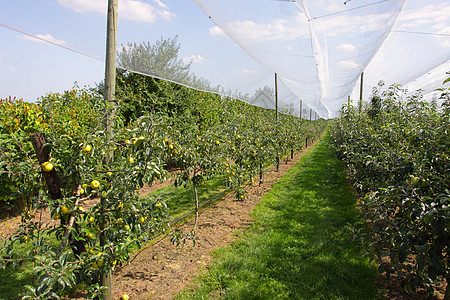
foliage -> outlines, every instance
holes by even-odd
[[[35,264],[33,273],[40,277],[36,288],[28,287],[29,292],[35,297],[48,299],[79,282],[87,281],[95,286],[100,275],[128,259],[133,250],[163,228],[168,216],[164,200],[154,197],[142,202],[136,192],[144,183],[165,177],[161,159],[165,157],[165,150],[158,145],[157,130],[160,120],[140,118],[133,129],[117,127],[112,137],[102,130],[102,105],[98,102],[99,97],[87,90],[73,90],[61,94],[49,94],[41,99],[41,103],[32,107],[39,110],[39,118],[46,121],[42,127],[36,125],[30,130],[19,129],[10,133],[3,133],[2,148],[2,174],[8,175],[11,183],[18,187],[11,196],[24,198],[27,204],[24,208],[21,227],[5,244],[1,251],[0,266],[17,265],[31,261]],[[46,141],[51,150],[49,162],[53,164],[62,184],[60,199],[52,199],[46,190],[43,172],[30,143],[29,133],[36,130],[44,131]],[[38,212],[42,210],[50,211],[54,220],[61,220],[58,225],[55,221],[43,223]],[[100,196],[102,203],[84,209],[83,201]],[[105,166],[104,158],[110,150],[114,152],[114,161]],[[23,252],[17,249],[19,244],[29,244],[34,246]],[[31,105],[19,102],[20,111],[25,111]],[[99,241],[105,238],[105,244],[101,247]],[[55,235],[57,242],[47,239]],[[17,162],[17,156],[26,158]],[[19,124],[26,123],[24,118]],[[98,182],[98,188],[93,182]]]
[[[24,154],[32,149],[31,143],[28,140],[28,135],[33,132],[42,128],[44,130],[48,126],[42,115],[40,106],[36,104],[26,102],[21,99],[10,98],[0,99],[0,162],[1,166],[0,177],[0,189],[2,192],[0,196],[0,202],[6,202],[1,205],[10,205],[15,201],[20,208],[24,207],[28,198],[34,193],[33,189],[29,190],[29,187],[34,185],[33,180],[20,171],[26,166],[29,166],[29,162]]]
[[[1,99],[0,104],[1,108],[0,112],[2,120],[0,127],[0,161],[2,169],[0,174],[1,182],[0,186],[4,192],[0,197],[0,201],[5,201],[10,205],[15,202],[20,209],[24,209],[30,197],[35,196],[40,187],[39,180],[39,167],[35,167],[37,160],[33,156],[34,151],[30,139],[30,134],[39,131],[45,133],[53,132],[55,136],[65,136],[84,135],[100,126],[102,119],[102,108],[99,96],[93,92],[85,89],[79,89],[76,85],[72,90],[66,91],[62,94],[56,93],[50,93],[40,99],[40,104],[29,103],[22,100],[8,99]]]
[[[173,39],[169,38],[165,39],[161,36],[160,40],[157,40],[153,45],[148,42],[143,42],[139,44],[133,43],[128,43],[126,46],[122,44],[122,50],[117,54],[118,66],[126,70],[131,70],[162,78],[169,79],[173,81],[181,82],[185,83],[191,80],[189,72],[190,64],[185,64],[182,59],[178,59],[178,52],[181,46],[178,42],[178,36],[175,36]]]
[[[177,185],[194,186],[194,197],[198,205],[196,187],[213,178],[220,179],[235,192],[238,200],[245,200],[244,184],[253,184],[253,177],[267,165],[276,162],[275,157],[301,148],[304,144],[304,135],[317,137],[327,124],[322,120],[310,122],[282,114],[279,121],[275,121],[273,112],[204,92],[194,91],[168,82],[119,71],[116,119],[112,133],[104,131],[104,103],[100,95],[94,91],[76,87],[61,94],[51,93],[41,98],[39,104],[32,106],[34,117],[24,121],[28,114],[20,113],[28,109],[25,103],[18,104],[18,124],[29,124],[16,128],[17,122],[5,120],[1,152],[2,175],[9,179],[5,186],[18,187],[10,193],[14,199],[22,198],[24,202],[21,224],[18,231],[6,241],[0,253],[0,267],[25,265],[33,268],[33,274],[40,280],[27,287],[29,298],[56,298],[79,285],[86,285],[91,296],[103,294],[103,288],[100,283],[100,277],[129,259],[133,251],[166,228],[170,217],[164,199],[158,196],[141,199],[137,191],[146,183],[164,179],[166,167],[174,166],[180,168]],[[61,196],[56,199],[48,192],[43,170],[30,143],[29,133],[42,131],[50,154],[49,160],[61,183]],[[174,234],[178,241],[195,240],[195,236]],[[50,211],[52,218],[50,223],[41,219],[42,211]],[[85,201],[94,199],[101,200],[90,206],[84,205]],[[30,245],[27,250],[19,250],[21,245]],[[107,164],[105,157],[113,157]]]
[[[204,131],[209,128],[220,122],[221,117],[219,113],[223,110],[221,97],[213,94],[195,90],[169,82],[154,78],[118,69],[117,68],[116,87],[116,94],[119,101],[119,113],[123,118],[126,125],[144,115],[153,114],[160,114],[166,116],[169,123],[182,133],[198,129]]]
[[[275,183],[271,191],[267,193],[255,209],[254,216],[254,225],[240,233],[240,238],[230,247],[220,249],[215,252],[216,257],[207,271],[176,299],[298,299],[376,299],[376,291],[374,280],[376,276],[376,269],[367,259],[362,257],[360,246],[347,244],[348,236],[346,229],[347,222],[353,222],[359,217],[355,206],[356,200],[350,188],[346,185],[343,165],[333,152],[328,134],[322,141],[304,155],[300,161]]]
[[[332,134],[336,150],[342,160],[346,162],[350,177],[359,191],[364,194],[363,211],[372,228],[372,233],[364,233],[358,229],[353,228],[380,263],[380,272],[395,273],[403,280],[405,290],[410,293],[415,291],[420,287],[426,287],[431,296],[436,278],[443,278],[450,282],[449,250],[450,240],[449,225],[450,215],[450,173],[450,145],[449,134],[450,122],[448,89],[442,88],[441,107],[435,102],[424,102],[420,93],[402,99],[404,91],[397,84],[382,92],[375,88],[371,104],[364,109],[362,113],[357,113],[353,107],[344,106],[341,117],[333,123]],[[384,257],[390,257],[391,269]]]

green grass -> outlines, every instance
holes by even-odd
[[[229,248],[222,248],[215,252],[216,259],[209,271],[200,277],[193,286],[178,296],[179,299],[208,299],[213,298],[234,299],[372,299],[379,298],[374,282],[377,272],[367,259],[361,256],[362,250],[355,245],[346,243],[350,237],[346,230],[346,224],[356,221],[359,215],[355,205],[356,201],[350,189],[346,184],[343,167],[328,144],[329,136],[327,135],[310,151],[283,177],[278,181],[256,209],[254,215],[256,219],[252,227],[242,233],[242,238]]]
[[[148,195],[161,195],[167,206],[171,217],[176,218],[184,215],[195,208],[193,185],[186,187],[175,187],[174,185],[170,185],[157,190]],[[223,179],[219,177],[212,180],[206,181],[204,185],[198,185],[197,188],[199,200],[199,204],[207,200],[216,199],[226,188],[223,183]]]
[[[30,263],[25,263],[15,268],[11,266],[6,266],[5,269],[0,269],[0,300],[13,300],[20,299],[22,295],[24,295],[26,291],[25,286],[33,283],[32,267]],[[25,244],[15,244],[15,248],[17,251],[21,251],[25,252],[31,250],[33,246],[32,243],[27,243]],[[0,243],[3,247],[5,241],[0,239]],[[52,239],[55,243],[57,239],[53,237]]]
[[[31,283],[32,279],[31,268],[21,267],[17,269],[9,267],[5,269],[0,269],[0,300],[14,300],[21,298],[17,295],[22,295],[26,292],[24,286]]]

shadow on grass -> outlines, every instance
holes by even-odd
[[[151,195],[160,195],[163,201],[165,201],[169,212],[172,217],[175,218],[183,215],[195,208],[194,192],[191,184],[186,187],[175,187],[174,184],[160,189],[150,194]],[[198,192],[199,202],[201,203],[206,200],[215,199],[226,189],[223,179],[219,177],[208,181],[203,185],[198,185]]]
[[[28,284],[32,284],[33,280],[31,270],[24,267],[21,267],[17,269],[10,267],[5,268],[0,270],[0,300],[15,300],[20,299],[19,295],[23,295],[25,292],[24,286]]]
[[[199,299],[212,297],[216,295],[228,299],[373,299],[378,298],[374,281],[377,271],[361,254],[361,250],[356,245],[347,243],[350,237],[346,230],[346,224],[354,222],[359,215],[355,207],[356,200],[346,184],[343,167],[327,144],[328,136],[312,150],[280,180],[275,184],[271,192],[267,194],[255,211],[256,221],[250,231],[231,248],[217,250],[218,259],[209,272],[201,278],[195,292],[185,292],[181,297]]]

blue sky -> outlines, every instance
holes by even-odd
[[[192,62],[191,69],[194,73],[224,87],[250,94],[259,86],[273,86],[273,73],[278,72],[287,99],[292,99],[292,93],[303,99],[325,117],[332,117],[350,93],[355,100],[359,92],[358,75],[365,70],[365,99],[369,96],[372,87],[381,79],[389,83],[409,83],[412,89],[424,86],[432,90],[450,68],[450,0],[387,0],[383,1],[367,0],[321,0],[288,1],[262,0],[170,0],[119,0],[118,45],[130,42],[155,41],[161,37],[172,38],[178,34],[181,47],[179,58]],[[76,80],[80,86],[88,85],[93,86],[104,78],[104,62],[106,23],[106,0],[0,0],[0,97],[16,96],[32,102],[49,92],[60,92],[70,89]],[[99,58],[88,57],[31,37],[11,29],[16,29]],[[391,27],[394,31],[385,36]]]
[[[104,62],[37,40],[4,27],[0,27],[0,97],[14,96],[22,97],[29,102],[48,92],[59,92],[71,88],[76,80],[81,86],[86,84],[91,85],[102,80],[104,73]],[[23,0],[15,1],[1,0],[0,5],[0,23],[89,54],[104,60],[105,53],[106,11],[106,1]],[[192,2],[182,1],[172,7],[163,8],[158,1],[120,1],[118,45],[128,42],[154,41],[162,35],[166,37],[174,37],[183,22],[189,22],[202,26],[202,22],[210,22],[203,12]],[[198,28],[190,26],[195,31],[187,32],[180,32],[179,40],[182,45],[180,57],[198,55],[186,40],[202,31]]]

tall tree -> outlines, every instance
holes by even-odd
[[[165,39],[162,37],[153,44],[149,42],[143,42],[139,44],[133,43],[127,43],[127,45],[122,45],[122,50],[117,54],[118,66],[128,70],[135,71],[170,80],[186,84],[192,81],[190,73],[189,74],[191,63],[185,64],[183,60],[178,58],[178,53],[181,46],[178,40],[178,34],[173,39],[169,38]]]

